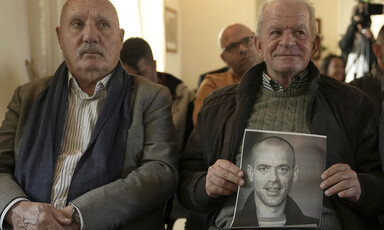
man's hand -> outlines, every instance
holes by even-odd
[[[205,187],[207,195],[212,198],[218,198],[221,196],[226,196],[231,194],[236,191],[238,186],[244,185],[244,181],[242,178],[244,174],[241,169],[234,164],[229,161],[225,160],[220,160],[220,159],[215,162],[215,164],[209,167],[206,179],[206,183]]]
[[[67,217],[59,210],[50,204],[25,201],[21,201],[13,205],[11,209],[7,213],[5,218],[8,223],[12,225],[14,230],[21,229],[51,229],[64,230],[63,225],[67,225],[71,224],[71,219]]]
[[[324,190],[327,197],[337,194],[340,198],[344,198],[348,200],[353,202],[357,202],[360,198],[361,194],[361,188],[356,172],[351,169],[349,165],[345,164],[336,164],[325,170],[321,176],[323,181],[319,186]]]
[[[65,216],[71,219],[72,219],[73,212],[75,208],[75,207],[71,206],[73,205],[69,205],[64,208],[60,210]],[[64,229],[67,230],[79,230],[81,226],[77,225],[73,223],[72,223],[68,225],[64,225]]]

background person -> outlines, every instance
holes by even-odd
[[[320,72],[323,74],[343,82],[345,81],[345,63],[342,57],[332,54],[328,54],[322,61],[320,68]]]
[[[255,44],[260,57],[265,61],[248,70],[239,84],[227,86],[214,91],[206,99],[199,113],[195,128],[190,137],[180,162],[180,183],[178,193],[182,204],[191,209],[210,213],[211,218],[206,225],[211,229],[220,229],[228,227],[232,221],[238,186],[244,186],[244,172],[239,168],[243,134],[245,129],[265,130],[315,134],[327,136],[326,170],[322,173],[320,187],[324,192],[322,215],[319,229],[327,228],[355,230],[378,229],[378,222],[376,216],[384,212],[384,201],[378,194],[384,193],[384,179],[377,150],[377,128],[373,116],[373,109],[368,97],[361,91],[333,79],[321,75],[311,59],[320,46],[320,38],[316,32],[316,19],[313,6],[307,0],[270,0],[263,5],[259,14]]]
[[[128,39],[123,43],[123,47],[120,54],[120,59],[125,69],[128,73],[136,74],[146,78],[154,82],[167,87],[171,93],[172,99],[172,112],[173,122],[176,128],[176,133],[180,151],[182,150],[193,128],[192,116],[194,95],[181,80],[168,73],[158,72],[156,62],[153,57],[152,49],[148,43],[144,39],[137,37],[133,37]],[[201,221],[206,217],[199,213],[194,213],[183,208],[174,196],[167,203],[165,211],[165,222],[167,226],[167,229],[172,229],[174,222],[179,218],[186,218],[186,229],[195,228],[201,225]]]
[[[370,72],[365,74],[364,76],[349,83],[359,88],[365,92],[370,98],[373,103],[375,110],[375,117],[379,120],[382,109],[382,102],[384,98],[384,79],[383,81],[384,75],[384,26],[379,31],[376,42],[372,44],[372,49],[376,57],[376,62],[374,63]]]
[[[1,226],[8,227],[5,222],[18,229],[163,229],[164,225],[162,217],[163,205],[175,192],[178,178],[177,167],[178,163],[177,146],[171,112],[171,100],[168,89],[140,77],[127,75],[119,61],[119,55],[122,47],[124,31],[119,28],[119,22],[116,10],[109,0],[68,0],[63,6],[59,25],[56,29],[58,39],[65,60],[58,68],[53,77],[41,78],[17,88],[10,103],[0,130],[0,214]]]
[[[372,4],[362,0],[359,0],[355,8],[351,19],[351,23],[348,27],[346,33],[339,42],[339,46],[342,52],[342,56],[346,64],[346,82],[349,82],[355,79],[362,77],[365,73],[369,72],[372,65],[375,61],[375,57],[371,48],[373,43],[375,40],[371,30],[370,31],[371,21],[370,15],[383,14],[383,6],[380,4]]]
[[[168,73],[158,72],[157,69],[156,62],[153,58],[151,47],[144,39],[138,37],[134,37],[126,40],[123,45],[120,55],[121,62],[128,73],[136,74],[146,78],[154,82],[165,86],[170,90],[172,98],[172,114],[174,125],[175,123],[177,137],[180,149],[183,149],[186,142],[193,128],[192,116],[193,108],[193,103],[195,96],[181,80]]]
[[[221,59],[225,62],[230,69],[224,72],[206,75],[199,88],[196,98],[194,102],[193,119],[194,124],[196,123],[197,115],[206,96],[214,90],[221,87],[239,82],[241,78],[248,69],[261,61],[257,53],[253,42],[254,34],[249,28],[241,24],[232,24],[222,30],[219,35],[219,41],[222,51],[220,55]]]

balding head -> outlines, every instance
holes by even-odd
[[[82,5],[87,6],[87,5],[91,7],[95,5],[103,5],[103,9],[104,7],[106,11],[110,11],[114,16],[118,27],[119,27],[119,21],[117,12],[113,4],[108,0],[67,0],[64,4],[62,8],[60,19],[60,25],[64,24],[63,23],[63,19],[69,10],[73,9],[74,5],[76,8],[78,5]]]
[[[235,36],[239,34],[241,35],[240,37],[245,35],[248,36],[253,36],[254,33],[247,27],[244,25],[237,23],[236,24],[232,24],[226,27],[221,30],[218,37],[219,41],[219,44],[221,49],[223,48],[235,40]]]
[[[222,50],[221,57],[224,62],[231,68],[234,74],[236,79],[239,80],[249,68],[259,63],[261,60],[258,55],[254,43],[254,33],[247,27],[241,24],[233,24],[224,28],[219,34],[219,43]]]

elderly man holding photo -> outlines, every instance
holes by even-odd
[[[384,200],[381,195],[384,191],[384,176],[381,170],[380,160],[377,148],[377,129],[373,114],[373,108],[367,96],[360,91],[331,78],[323,77],[311,60],[320,46],[320,38],[316,32],[316,20],[313,5],[305,0],[271,0],[264,3],[259,14],[255,43],[257,51],[264,62],[249,69],[243,77],[240,83],[219,89],[207,97],[200,111],[195,128],[188,142],[180,162],[180,173],[181,179],[179,193],[180,200],[186,207],[212,214],[207,226],[212,229],[221,229],[229,226],[233,216],[237,188],[244,185],[244,172],[239,168],[243,134],[245,129],[249,129],[308,133],[327,136],[326,169],[321,176],[323,182],[319,185],[324,191],[323,211],[319,229],[346,229],[351,230],[378,229],[378,222],[376,216],[384,211]]]

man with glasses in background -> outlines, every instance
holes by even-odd
[[[221,87],[239,82],[244,73],[251,67],[259,63],[261,60],[258,55],[254,43],[254,33],[247,27],[241,24],[233,24],[224,28],[219,34],[219,43],[222,50],[220,57],[230,68],[228,71],[222,73],[210,74],[206,75],[199,88],[197,96],[194,102],[193,121],[196,124],[197,115],[206,96],[214,90]]]

